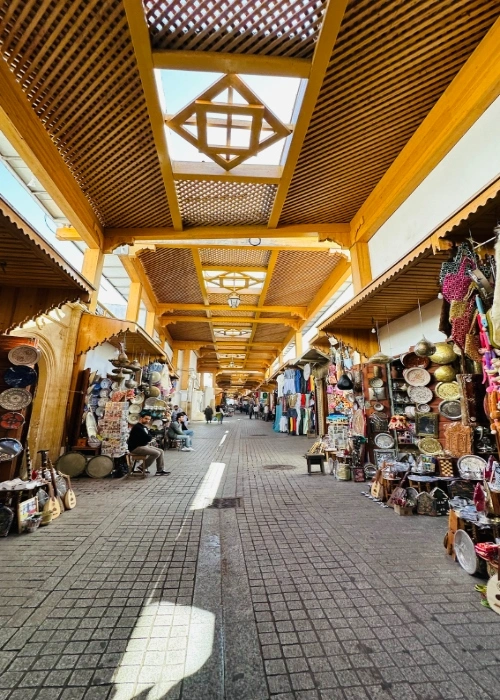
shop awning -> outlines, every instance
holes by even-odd
[[[81,320],[76,351],[77,356],[87,352],[101,344],[107,342],[118,348],[120,343],[124,344],[125,350],[130,360],[137,359],[145,363],[150,359],[158,359],[164,362],[168,361],[166,354],[158,344],[135,322],[106,317],[88,313],[83,313]]]
[[[7,333],[14,328],[36,318],[45,313],[66,303],[81,301],[88,303],[93,287],[74,269],[0,197],[0,333]]]
[[[297,358],[291,362],[291,366],[297,366],[302,367],[307,364],[326,364],[330,362],[330,357],[326,354],[311,346],[307,351],[302,354],[299,358]]]
[[[393,321],[427,303],[436,299],[439,292],[439,275],[442,263],[449,258],[449,248],[453,243],[464,239],[472,234],[476,242],[488,241],[493,235],[493,228],[497,224],[500,201],[500,178],[472,198],[418,246],[386,272],[361,291],[358,295],[321,325],[320,330],[339,339],[362,354],[369,356],[378,350],[376,335],[370,332],[374,323],[383,324]]]

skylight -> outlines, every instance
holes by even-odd
[[[157,81],[165,113],[171,117],[177,114],[215,83],[224,77],[219,73],[172,70],[157,71]],[[284,126],[291,124],[301,80],[297,78],[245,75],[240,78],[245,84]],[[230,100],[235,105],[236,114],[228,121],[227,116],[209,108],[206,115],[209,122],[206,131],[207,140],[210,146],[231,147],[249,148],[251,136],[250,129],[246,128],[246,123],[250,124],[252,117],[237,110],[237,106],[248,107],[249,103],[236,91],[231,91]],[[170,157],[173,161],[210,162],[213,158],[197,149],[196,144],[188,143],[183,136],[167,127],[166,131]],[[245,160],[245,164],[280,165],[286,139],[282,137],[277,141]],[[190,117],[184,128],[196,141],[199,136],[195,117]],[[260,141],[272,135],[273,125],[263,119]],[[227,88],[216,95],[216,102],[226,102],[229,96]]]

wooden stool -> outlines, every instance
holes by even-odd
[[[128,472],[128,477],[137,477],[146,478],[146,465],[147,455],[134,455],[127,452],[126,457]],[[136,466],[138,462],[142,465],[139,469],[139,471],[134,471]]]
[[[311,470],[312,465],[320,465],[320,473],[325,473],[324,465],[325,455],[323,454],[313,454],[315,455],[306,454],[305,456],[307,463],[307,469],[309,474],[315,473]]]
[[[184,439],[182,438],[168,438],[168,449],[177,448],[175,449],[180,449],[184,443]]]

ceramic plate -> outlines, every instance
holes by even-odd
[[[384,386],[384,383],[382,378],[378,377],[374,377],[368,381],[371,388],[380,388]]]
[[[454,382],[441,382],[436,385],[435,390],[436,395],[440,398],[444,400],[458,400],[460,396],[459,390],[459,386],[457,382],[453,381]]]
[[[16,365],[18,366],[8,368],[4,374],[4,380],[6,385],[13,388],[24,388],[35,384],[37,380],[37,372],[32,368],[25,365]]]
[[[419,367],[426,368],[430,365],[430,359],[426,357],[420,357],[412,352],[408,352],[401,355],[400,360],[405,368]]]
[[[464,455],[458,459],[457,465],[461,477],[467,479],[483,479],[486,465],[487,467],[487,462],[481,457],[474,455]]]
[[[101,380],[101,389],[107,389],[111,388],[112,384],[111,380],[107,378],[105,378]]]
[[[7,412],[0,417],[0,426],[6,430],[16,430],[24,425],[25,419],[22,413],[16,412]]]
[[[129,408],[129,414],[135,415],[133,414],[139,414],[141,411],[142,410],[140,405],[135,404],[131,404]]]
[[[420,403],[416,405],[416,411],[419,413],[424,413],[431,412],[431,408],[428,404],[424,403]]]
[[[41,353],[38,349],[31,345],[19,345],[16,347],[11,349],[8,354],[8,360],[14,365],[35,365],[40,359]]]
[[[104,408],[107,402],[107,399],[105,398],[100,398],[99,400],[98,398],[97,404],[99,407]]]
[[[411,400],[415,403],[423,403],[427,404],[432,400],[433,396],[433,392],[427,387],[409,387],[408,391],[408,395]]]
[[[390,434],[386,433],[380,433],[375,436],[374,441],[375,445],[379,448],[384,449],[391,449],[394,445],[394,438]]]
[[[109,394],[109,391],[106,389],[101,389],[99,393],[99,396],[102,398],[108,398]]]
[[[459,530],[455,533],[453,545],[456,557],[460,565],[468,574],[473,575],[478,571],[479,565],[478,558],[475,551],[475,547],[473,542],[467,533],[463,530]]]
[[[26,407],[31,403],[32,399],[31,393],[22,388],[11,388],[4,391],[0,394],[0,407],[1,407],[9,411],[18,411]]]
[[[97,437],[97,426],[94,415],[93,415],[92,411],[88,411],[85,422],[86,422],[86,428],[88,437]]]
[[[144,395],[142,394],[138,394],[131,398],[130,402],[133,404],[142,405],[142,404],[144,401]]]
[[[457,420],[461,418],[461,403],[457,400],[446,400],[439,403],[438,410],[441,415],[451,420]]]
[[[422,387],[426,386],[430,383],[431,379],[431,375],[425,368],[421,367],[414,367],[406,370],[403,374],[407,384],[413,387]]]
[[[137,414],[129,414],[128,417],[128,422],[131,426],[132,425],[138,422],[140,416]]]
[[[114,392],[115,391],[119,390],[120,386],[119,382],[115,382],[117,381],[113,382],[112,381],[111,388]]]
[[[103,417],[105,413],[105,409],[102,407],[98,407],[95,412],[96,416],[99,418]]]
[[[155,406],[156,404],[157,399],[153,397],[147,398],[144,404],[144,407],[151,408]]]
[[[374,410],[377,411],[383,411],[385,407],[384,406],[382,403],[374,403],[373,406]]]
[[[418,441],[418,447],[420,451],[424,454],[429,455],[434,455],[442,453],[442,448],[441,444],[437,439],[430,437],[426,437]]]
[[[163,421],[159,419],[152,421],[152,426],[158,429],[162,429],[163,427]]]

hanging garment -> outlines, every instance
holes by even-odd
[[[284,392],[284,386],[285,378],[283,374],[281,374],[277,376],[276,380],[277,382],[278,398],[282,397]]]
[[[273,430],[276,432],[280,432],[280,427],[282,415],[282,407],[280,403],[278,402],[276,406],[275,419],[273,426]]]
[[[279,432],[286,433],[288,432],[288,417],[285,415],[281,417],[280,421],[280,425]]]
[[[296,393],[295,386],[295,370],[291,369],[287,369],[284,373],[284,384],[283,391],[284,395]]]

